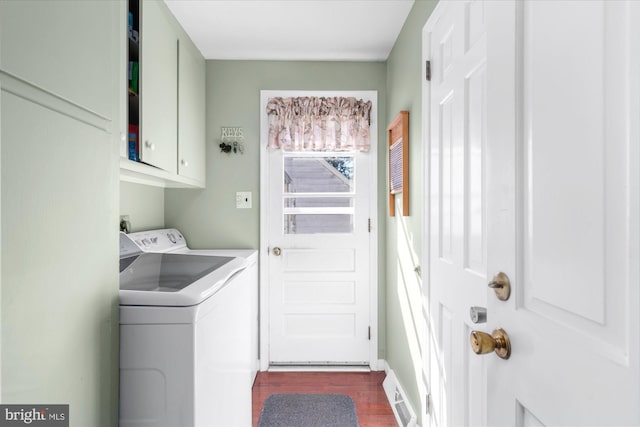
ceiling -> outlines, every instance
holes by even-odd
[[[164,0],[167,5],[206,59],[247,60],[298,60],[321,61],[385,61],[388,56],[415,0]]]

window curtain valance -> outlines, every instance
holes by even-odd
[[[278,97],[269,99],[267,106],[267,112],[269,119],[269,136],[268,143],[269,147],[293,151],[316,151],[355,150],[368,152],[370,145],[370,118],[372,102],[360,100],[352,97],[298,97],[284,98]]]

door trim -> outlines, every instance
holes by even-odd
[[[430,312],[430,258],[431,234],[429,214],[431,210],[431,182],[430,178],[431,146],[431,127],[430,116],[431,86],[426,77],[426,61],[431,61],[431,51],[430,46],[432,27],[442,12],[443,6],[439,2],[421,30],[421,48],[422,54],[421,71],[421,89],[421,102],[422,108],[421,115],[422,127],[423,173],[422,177],[423,199],[423,215],[422,228],[423,232],[422,243],[421,275],[422,281],[422,310],[425,335],[422,339],[423,344],[422,349],[422,374],[426,395],[424,400],[426,404],[421,406],[420,418],[424,424],[430,423],[431,404],[430,364],[431,358],[431,337],[434,336],[428,313]]]
[[[315,91],[293,90],[261,90],[260,95],[260,250],[260,283],[259,287],[260,303],[260,353],[259,370],[264,371],[269,370],[269,291],[268,287],[269,279],[268,262],[269,250],[268,246],[269,242],[268,231],[269,218],[268,201],[267,202],[269,167],[267,146],[269,126],[266,108],[269,99],[276,97],[297,97],[306,96],[329,97],[353,97],[372,100],[371,120],[370,171],[370,189],[369,193],[371,222],[371,241],[369,253],[370,279],[376,286],[370,293],[370,317],[371,337],[369,345],[369,366],[371,370],[378,370],[384,368],[378,366],[378,294],[379,290],[378,277],[378,171],[378,130],[377,91]]]

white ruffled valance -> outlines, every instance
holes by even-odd
[[[354,150],[368,152],[370,145],[370,117],[372,105],[371,101],[365,101],[350,97],[306,97],[284,98],[277,97],[270,99],[267,105],[267,112],[269,119],[269,136],[268,143],[269,147],[293,151],[321,151]]]

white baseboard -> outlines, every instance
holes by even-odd
[[[385,371],[386,374],[388,367],[386,360],[382,359],[378,359],[376,363],[375,370],[372,366],[372,371]]]

